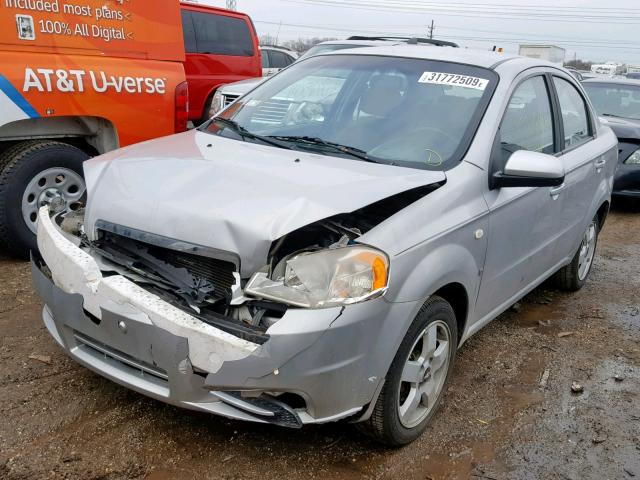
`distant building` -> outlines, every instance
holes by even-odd
[[[640,65],[629,65],[628,64],[626,73],[640,73]]]
[[[531,44],[527,45],[520,45],[519,50],[519,54],[523,56],[533,58],[545,60],[560,66],[564,64],[566,53],[565,49],[552,45]]]
[[[591,72],[597,74],[610,76],[621,75],[624,73],[624,65],[619,63],[613,62],[607,62],[603,64],[595,64],[591,66]]]

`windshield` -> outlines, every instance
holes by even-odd
[[[607,115],[640,120],[640,86],[618,84],[596,83],[585,83],[583,85],[589,96],[599,116],[600,115]]]
[[[347,158],[423,169],[444,170],[463,158],[497,83],[497,74],[485,69],[452,63],[403,58],[345,54],[315,57],[296,64],[260,86],[223,111],[220,116],[233,122],[212,120],[201,128],[213,134],[249,141],[268,143],[277,141],[278,146]]]

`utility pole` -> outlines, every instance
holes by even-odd
[[[237,0],[226,0],[226,8],[229,10],[237,10]]]
[[[429,39],[433,39],[433,35],[435,27],[434,24],[434,20],[432,20],[429,29]]]

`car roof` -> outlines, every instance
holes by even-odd
[[[326,53],[320,55],[340,55],[351,54],[364,55],[405,57],[428,60],[445,61],[477,66],[485,68],[492,68],[502,63],[517,59],[526,66],[556,66],[551,63],[537,59],[533,59],[516,55],[482,50],[448,47],[425,48],[425,45],[408,45],[403,42],[401,44],[380,46],[364,49],[342,50]]]
[[[379,39],[375,40],[350,40],[346,39],[344,40],[336,40],[326,41],[319,43],[313,46],[324,45],[347,45],[370,46],[375,46],[390,45],[403,44],[407,41],[393,40],[383,40]]]
[[[278,50],[288,52],[295,53],[295,51],[287,47],[275,45],[260,45],[259,49],[264,50],[270,50],[268,49],[274,50]]]
[[[636,79],[622,78],[603,78],[594,77],[587,79],[582,82],[584,84],[595,83],[616,84],[621,85],[640,86],[640,80]]]

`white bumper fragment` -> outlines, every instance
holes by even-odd
[[[248,357],[259,345],[238,338],[206,323],[173,306],[120,275],[103,277],[97,263],[91,256],[64,237],[50,219],[48,207],[44,206],[39,210],[37,242],[40,252],[51,272],[54,283],[66,293],[79,294],[84,298],[84,308],[98,319],[102,317],[102,308],[127,317],[133,320],[154,325],[176,335],[187,339],[189,347],[189,358],[193,366],[211,373],[217,372],[225,361],[233,361]]]

